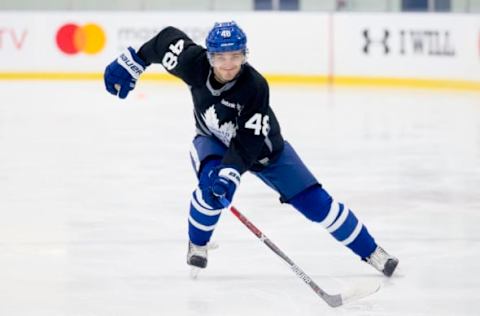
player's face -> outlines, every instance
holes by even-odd
[[[227,82],[233,80],[240,70],[242,65],[245,61],[245,53],[242,51],[235,51],[231,52],[215,53],[211,55],[211,64],[213,68],[216,79],[222,82]]]

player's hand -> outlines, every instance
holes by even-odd
[[[238,171],[234,168],[221,165],[213,170],[211,177],[212,182],[211,189],[214,196],[222,200],[225,199],[229,206],[233,200],[233,196],[237,188],[240,183],[240,175]],[[224,205],[225,207],[228,205]]]
[[[147,64],[138,56],[133,48],[129,47],[126,51],[122,53],[119,57],[107,66],[105,70],[104,77],[105,86],[107,91],[114,95],[118,95],[122,99],[126,98],[129,92],[134,89],[136,82],[145,69]]]

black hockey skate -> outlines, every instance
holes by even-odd
[[[383,248],[378,246],[375,250],[368,258],[363,259],[368,263],[388,277],[391,277],[395,270],[399,262],[397,258],[392,256],[386,252]]]
[[[218,244],[214,242],[210,242],[204,246],[200,246],[196,245],[189,241],[187,257],[187,264],[191,266],[190,276],[192,279],[196,279],[198,277],[200,270],[206,268],[208,261],[208,250],[218,248]]]
[[[187,257],[187,264],[188,264],[194,267],[201,268],[206,268],[208,261],[208,247],[207,245],[203,246],[199,246],[194,244],[190,241],[189,241]]]

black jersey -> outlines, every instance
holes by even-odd
[[[192,95],[194,106],[194,115],[198,134],[211,136],[215,137],[228,147],[222,160],[223,164],[235,166],[242,173],[249,169],[257,170],[266,165],[282,151],[284,142],[280,132],[279,124],[269,104],[269,88],[265,78],[247,63],[243,65],[239,75],[233,80],[222,85],[214,79],[213,72],[208,59],[206,49],[196,44],[183,32],[173,27],[167,27],[140,48],[138,55],[149,65],[153,63],[161,63],[167,71],[183,80],[189,87]]]

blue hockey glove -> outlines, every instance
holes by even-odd
[[[145,62],[138,56],[133,48],[129,47],[125,52],[124,52],[115,60],[107,66],[104,75],[104,79],[106,90],[112,94],[117,95],[122,99],[126,98],[129,92],[134,89],[137,80],[144,71],[146,67]]]
[[[240,175],[238,171],[234,168],[221,165],[214,169],[214,170],[210,176],[212,183],[211,188],[213,195],[221,200],[224,200],[228,205],[224,205],[225,207],[231,204],[235,192],[240,183]]]

